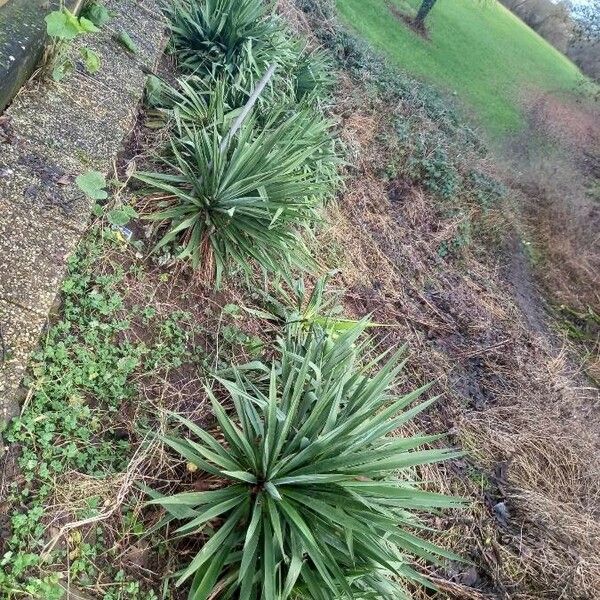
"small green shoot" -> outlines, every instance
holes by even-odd
[[[138,54],[138,46],[133,40],[127,32],[122,31],[117,34],[115,40],[120,44],[129,51],[134,54]]]
[[[131,220],[138,217],[138,213],[132,206],[128,205],[123,205],[110,211],[107,216],[109,223],[117,227],[123,227],[127,225]]]
[[[84,16],[78,17],[64,7],[49,14],[45,18],[48,36],[54,41],[54,56],[51,73],[54,81],[59,82],[72,72],[75,66],[68,52],[71,43],[80,36],[90,33],[95,33],[101,31],[94,23]],[[91,74],[98,72],[101,66],[101,60],[97,53],[86,47],[82,47],[79,51],[87,72]]]
[[[80,50],[80,53],[85,66],[88,73],[93,74],[97,73],[101,67],[101,60],[98,54],[92,50],[86,47],[82,47]]]

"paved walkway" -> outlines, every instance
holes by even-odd
[[[82,41],[102,57],[102,69],[92,77],[79,69],[59,84],[48,81],[34,81],[25,86],[4,114],[0,116],[0,426],[19,411],[20,383],[26,370],[28,357],[38,344],[66,270],[66,260],[77,244],[89,219],[92,203],[81,194],[74,182],[76,176],[92,169],[107,173],[111,173],[113,162],[135,122],[138,104],[142,96],[146,77],[143,69],[154,69],[162,52],[165,35],[157,0],[109,0],[106,4],[114,16],[102,33],[87,37]],[[137,54],[130,53],[114,40],[115,35],[122,31],[127,32],[140,49]],[[77,42],[71,51],[78,56]]]

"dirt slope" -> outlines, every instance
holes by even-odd
[[[440,198],[400,170],[391,175],[384,170],[399,149],[389,142],[397,119],[420,120],[421,129],[437,127],[416,110],[414,100],[407,93],[394,104],[372,92],[371,85],[343,73],[334,109],[351,161],[345,191],[328,216],[331,225],[321,235],[322,250],[336,266],[342,258],[340,287],[346,288],[345,303],[349,312],[361,316],[372,311],[375,321],[389,325],[376,333],[383,345],[410,344],[412,373],[407,386],[434,379],[441,399],[421,425],[428,431],[449,430],[452,442],[468,451],[468,457],[427,473],[433,485],[470,497],[473,511],[436,519],[436,525],[444,530],[441,541],[471,559],[475,566],[459,565],[449,571],[429,572],[443,588],[438,597],[531,599],[569,598],[592,599],[600,597],[600,563],[596,555],[600,544],[600,480],[600,409],[598,393],[581,377],[568,352],[547,321],[512,214],[515,196],[511,193],[495,211],[479,211],[475,205],[468,216],[477,227],[477,235],[457,253],[444,254],[440,249],[451,246],[461,228],[461,216],[451,217]],[[281,10],[296,27],[319,35],[319,42],[329,39],[338,24],[315,11],[315,3],[300,1],[305,13],[289,2]],[[345,65],[349,54],[338,48]],[[457,197],[453,201],[469,206],[465,199]]]

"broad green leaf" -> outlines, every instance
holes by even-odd
[[[75,66],[71,60],[65,58],[61,60],[53,67],[52,72],[52,79],[57,82],[61,81],[66,77],[74,70]]]
[[[79,188],[89,197],[96,200],[108,199],[108,194],[106,190],[107,184],[104,174],[97,171],[90,171],[78,176],[75,181]]]
[[[156,75],[149,75],[146,83],[145,92],[147,105],[154,108],[162,105],[163,101],[164,87],[162,82]]]
[[[113,209],[108,212],[107,217],[108,221],[113,225],[118,227],[127,225],[131,220],[138,217],[138,213],[132,206],[128,205],[121,205],[120,207]]]
[[[101,66],[101,60],[98,54],[92,50],[86,47],[80,48],[80,53],[86,69],[90,74],[94,74],[100,70]]]
[[[255,485],[257,482],[256,476],[250,473],[239,471],[223,471],[224,475],[233,479],[246,482]]]
[[[52,11],[45,18],[48,35],[53,38],[63,40],[71,40],[76,38],[80,34],[84,32],[76,17],[66,9]]]

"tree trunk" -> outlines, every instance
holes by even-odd
[[[435,4],[437,0],[423,0],[419,9],[417,15],[415,19],[415,24],[419,27],[424,27],[424,22],[429,13]]]

